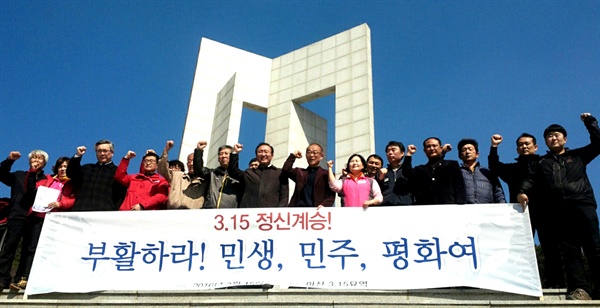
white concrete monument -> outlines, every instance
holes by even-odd
[[[272,163],[280,168],[289,154],[297,149],[304,150],[310,143],[317,142],[327,149],[327,123],[325,119],[301,106],[304,103],[335,93],[335,158],[337,171],[341,170],[347,159],[353,152],[368,155],[374,152],[374,131],[370,31],[366,23],[273,59],[268,58],[203,38],[201,43],[179,158],[185,162],[187,154],[192,152],[199,140],[208,140],[208,145],[205,151],[205,166],[217,167],[217,148],[225,144],[231,145],[238,142],[243,107],[267,113],[265,141],[273,146],[276,154]],[[306,160],[297,160],[295,166],[306,166]],[[253,151],[256,145],[246,144],[245,151]],[[326,167],[325,159],[321,164]]]

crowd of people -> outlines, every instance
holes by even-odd
[[[394,206],[452,204],[507,203],[500,179],[508,185],[508,201],[529,207],[532,226],[538,237],[545,257],[543,286],[547,288],[568,288],[568,299],[600,299],[600,238],[595,198],[585,168],[600,153],[600,130],[597,119],[588,113],[582,113],[581,118],[590,135],[591,144],[572,150],[566,147],[567,131],[555,123],[545,129],[543,135],[548,151],[545,155],[537,155],[537,138],[525,132],[516,139],[518,157],[514,163],[501,163],[497,150],[504,138],[500,135],[492,135],[487,169],[479,163],[479,143],[473,139],[463,139],[456,145],[460,161],[445,159],[452,146],[435,137],[426,138],[421,145],[428,160],[424,165],[412,166],[412,157],[417,151],[417,146],[391,140],[384,149],[388,164],[384,169],[382,156],[373,154],[365,158],[357,153],[349,157],[342,174],[337,177],[333,170],[334,161],[327,161],[327,170],[320,166],[325,156],[321,145],[314,143],[309,145],[303,154],[300,150],[290,153],[282,168],[271,165],[275,150],[267,143],[260,143],[255,149],[255,156],[244,171],[239,168],[239,154],[244,148],[242,144],[224,145],[218,149],[218,167],[210,168],[204,166],[203,155],[208,142],[200,141],[193,153],[187,155],[187,173],[183,162],[169,159],[168,153],[174,146],[174,141],[167,141],[161,156],[150,150],[144,154],[138,174],[127,174],[128,163],[138,155],[129,150],[116,166],[113,161],[114,147],[109,140],[100,140],[94,145],[97,163],[81,165],[81,161],[87,150],[85,146],[77,147],[74,157],[59,157],[52,169],[54,175],[45,175],[43,170],[49,159],[46,152],[36,149],[28,154],[30,170],[10,172],[13,164],[22,155],[14,150],[0,165],[0,181],[11,188],[5,242],[0,251],[0,288],[25,289],[45,215],[53,211],[137,211],[141,210],[282,207],[332,207],[338,193],[343,207]],[[37,192],[41,187],[56,190],[58,197],[40,209],[33,206]],[[17,275],[11,276],[12,263],[21,238],[23,240]],[[293,167],[295,161],[304,157],[309,165],[305,168]],[[590,271],[587,280],[581,250],[585,253]],[[296,184],[290,199],[288,180]]]

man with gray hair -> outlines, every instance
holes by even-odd
[[[125,187],[118,183],[114,178],[117,167],[112,160],[114,153],[114,147],[111,141],[107,140],[100,140],[95,145],[95,149],[97,161],[95,164],[91,164],[81,165],[81,160],[87,149],[84,145],[77,147],[76,153],[71,160],[67,168],[67,175],[75,186],[79,189],[72,211],[107,211],[118,210],[125,196]]]
[[[229,166],[230,156],[234,148],[228,145],[224,145],[218,148],[218,157],[219,167],[212,169],[204,167],[201,171],[201,176],[210,182],[206,200],[205,200],[203,208],[237,208],[242,197],[244,188],[241,182],[231,177],[227,170]],[[198,146],[194,152],[194,165],[203,166],[203,153],[208,141],[200,141]]]
[[[27,171],[19,171],[11,172],[11,168],[15,161],[21,157],[20,152],[16,151],[10,152],[9,157],[0,164],[0,181],[11,188],[11,197],[9,205],[11,209],[7,223],[7,232],[4,246],[0,252],[0,290],[8,287],[11,280],[11,269],[18,245],[26,230],[26,220],[30,209],[34,201],[38,182],[42,181],[46,178],[44,174],[43,169],[48,160],[48,154],[41,150],[34,150],[28,154],[30,169]],[[28,250],[26,240],[22,247],[22,251]],[[17,282],[22,277],[15,277]]]

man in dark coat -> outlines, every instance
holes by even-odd
[[[545,288],[564,288],[565,286],[561,255],[555,217],[552,215],[554,211],[549,211],[547,207],[552,206],[552,200],[543,200],[544,195],[539,192],[532,191],[528,194],[530,201],[529,208],[529,212],[533,233],[537,232],[541,248],[544,255],[543,271],[544,280],[541,285]],[[491,145],[488,160],[488,165],[491,171],[498,175],[508,186],[509,192],[509,201],[512,203],[517,203],[517,196],[523,182],[529,173],[533,171],[540,158],[536,153],[538,146],[535,136],[527,133],[523,133],[516,139],[516,150],[519,155],[514,163],[501,163],[498,154],[498,147],[504,139],[501,135],[496,134],[491,137]]]
[[[234,147],[234,152],[230,156],[230,163],[228,167],[228,172],[230,176],[242,182],[245,186],[240,208],[275,207],[287,207],[288,203],[288,177],[278,168],[270,164],[274,153],[273,147],[267,143],[260,143],[255,150],[257,160],[259,164],[258,169],[249,168],[245,171],[239,170],[239,157],[238,153],[242,151],[243,145],[237,143]]]
[[[405,147],[403,143],[398,141],[389,141],[385,149],[388,163],[384,179],[379,182],[383,196],[383,201],[380,205],[384,206],[389,205],[411,205],[413,202],[413,197],[409,190],[407,183],[407,179],[402,175],[403,159],[405,156]]]
[[[538,163],[533,173],[529,175],[523,183],[517,199],[525,207],[529,202],[529,194],[533,188],[540,189],[553,204],[548,210],[555,210],[558,218],[558,224],[554,227],[558,229],[567,277],[568,299],[583,300],[600,299],[600,235],[598,219],[596,210],[597,206],[592,187],[586,172],[587,165],[600,154],[600,130],[597,119],[588,113],[583,113],[580,117],[590,135],[590,144],[583,147],[571,150],[565,147],[567,140],[567,132],[561,125],[553,124],[546,128],[544,132],[545,141],[549,151]],[[586,279],[581,252],[583,248],[590,270],[590,284]]]
[[[333,205],[335,198],[335,193],[329,188],[328,177],[328,171],[318,165],[324,157],[323,149],[320,144],[314,143],[308,146],[306,150],[306,159],[308,164],[308,168],[293,168],[293,164],[295,160],[302,157],[302,153],[298,151],[289,155],[282,169],[286,176],[296,183],[293,195],[289,203],[289,207],[320,207],[324,206],[329,207]]]
[[[124,198],[126,190],[124,186],[115,181],[114,177],[117,167],[112,161],[114,153],[114,147],[111,141],[105,140],[100,140],[95,145],[95,149],[97,160],[96,164],[91,164],[81,165],[82,156],[86,153],[86,146],[79,146],[76,153],[71,160],[67,168],[67,175],[75,186],[79,189],[72,211],[107,211],[118,210]]]
[[[7,288],[10,285],[12,264],[21,238],[24,238],[23,242],[21,258],[20,262],[25,262],[26,250],[35,250],[35,247],[27,247],[33,244],[31,240],[31,235],[26,226],[26,220],[34,201],[37,190],[37,183],[46,179],[43,169],[48,160],[48,154],[40,150],[34,150],[28,155],[30,167],[28,171],[19,171],[11,172],[11,168],[15,161],[21,157],[20,152],[16,151],[10,152],[9,157],[0,164],[0,181],[11,188],[10,211],[7,222],[7,228],[4,246],[0,250],[0,290]],[[22,284],[26,284],[26,276],[24,282],[21,282],[22,277],[15,277],[14,283]]]
[[[443,154],[443,150],[440,139],[436,137],[431,137],[424,140],[423,144],[425,153],[428,158],[427,164],[417,166],[412,169],[412,155],[416,150],[415,145],[410,145],[402,169],[403,174],[408,180],[408,184],[415,199],[415,205],[421,205],[444,204],[464,204],[466,201],[466,194],[464,182],[458,162],[453,160],[445,160]]]

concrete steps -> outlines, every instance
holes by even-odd
[[[55,293],[30,296],[25,300],[24,292],[4,290],[0,295],[0,306],[5,307],[27,306],[32,307],[95,307],[99,306],[108,307],[362,307],[366,306],[375,307],[600,307],[600,301],[565,301],[565,289],[544,290],[544,298],[538,298],[479,289],[468,289],[450,288],[448,289],[404,290],[388,291],[364,290],[282,289],[225,289],[202,291],[111,291],[88,293]]]

